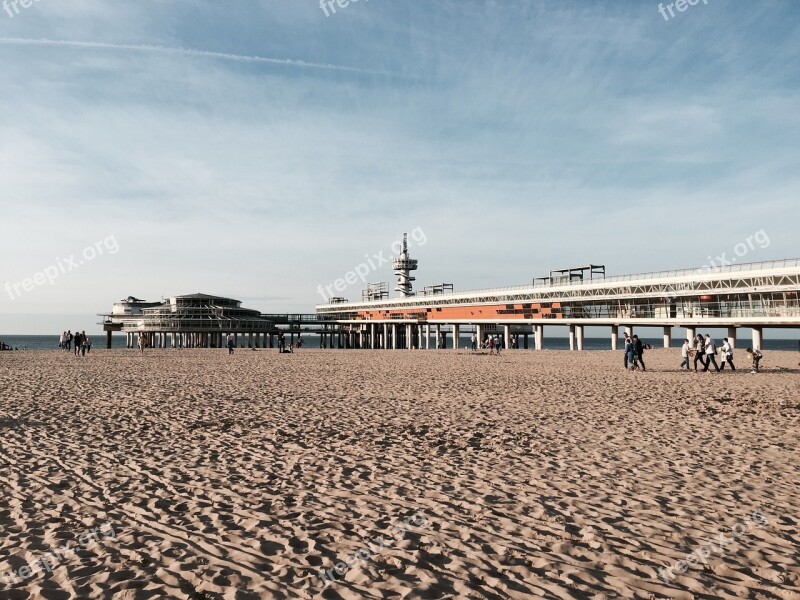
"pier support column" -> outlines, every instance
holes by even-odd
[[[374,323],[370,324],[370,347],[372,350],[376,349],[376,338],[375,340],[376,332],[376,327]]]
[[[761,350],[763,342],[763,327],[752,327],[752,348]]]
[[[413,343],[413,329],[411,324],[406,324],[405,329],[405,335],[406,339],[405,344],[406,349],[408,350],[412,349]]]
[[[504,335],[503,346],[506,350],[512,348],[511,337],[511,329],[510,325],[504,325]]]
[[[611,350],[618,350],[619,344],[619,326],[611,326]]]
[[[535,350],[543,350],[544,334],[544,325],[535,325]]]
[[[397,349],[397,324],[392,324],[391,327],[391,338],[392,336],[391,345],[392,349],[395,350]]]
[[[584,326],[579,324],[576,328],[576,336],[577,350],[580,351],[584,350],[585,343]]]
[[[569,343],[570,351],[575,351],[576,333],[576,325],[569,325]]]
[[[476,324],[476,333],[478,349],[482,348],[483,340],[483,329],[482,325],[478,324]]]
[[[384,322],[383,327],[382,346],[385,351],[389,348],[389,336],[388,325],[389,324],[385,323]]]
[[[430,324],[426,324],[425,327],[425,349],[428,350],[430,349]]]
[[[525,333],[524,335],[523,333],[524,345],[524,349],[527,350],[529,349],[529,334]]]
[[[671,326],[664,326],[663,331],[663,348],[671,348],[671,330],[672,330]]]
[[[737,327],[728,327],[727,335],[729,343],[734,350],[736,347],[736,341]]]
[[[453,350],[459,350],[460,330],[460,326],[457,324],[453,324]]]
[[[437,350],[440,349],[441,345],[441,326],[440,324],[436,324],[436,342],[435,347]]]
[[[442,349],[446,349],[447,344],[446,339],[447,332],[442,332]]]
[[[690,346],[694,349],[694,345],[696,336],[696,328],[694,327],[686,327],[686,335],[690,342]]]

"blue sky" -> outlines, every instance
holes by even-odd
[[[321,298],[316,291],[390,245],[404,231],[423,229],[428,242],[412,251],[419,260],[418,285],[452,281],[457,289],[523,284],[553,268],[593,262],[606,264],[611,274],[699,266],[763,229],[771,244],[750,251],[747,261],[800,256],[797,233],[800,191],[800,4],[793,0],[754,2],[703,0],[665,22],[655,2],[591,2],[360,0],[326,17],[317,0],[248,1],[38,0],[12,17],[0,9],[0,283],[18,283],[111,236],[118,247],[17,296],[0,289],[0,333],[48,333],[77,325],[94,330],[95,315],[129,294],[148,299],[198,291],[238,297],[262,311],[310,311]],[[384,266],[370,281],[391,281],[392,273]],[[357,299],[363,286],[359,281],[342,294]]]

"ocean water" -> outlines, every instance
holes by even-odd
[[[20,350],[58,350],[58,336],[16,336],[0,334],[0,341]],[[762,349],[771,350],[800,351],[800,339],[770,339],[768,330]],[[586,337],[584,346],[586,350],[610,350],[610,337]],[[554,350],[569,350],[569,340],[565,337],[545,337],[544,344],[545,349]],[[105,350],[106,339],[104,334],[90,336],[93,344],[93,351]],[[112,335],[112,349],[125,349],[125,335]],[[663,342],[661,337],[648,338],[642,337],[643,342],[651,344],[655,348],[660,348]],[[318,341],[317,336],[308,335],[304,337],[308,348],[318,347]],[[743,349],[750,345],[750,338],[740,337],[737,341],[737,347]],[[470,335],[460,336],[459,347],[464,348],[470,345]],[[672,342],[673,347],[680,348],[683,340],[674,334]],[[533,335],[529,335],[529,349],[533,349],[534,340]],[[447,336],[447,346],[452,349],[452,336]],[[721,338],[716,338],[717,344],[721,343]],[[623,345],[620,339],[620,352]],[[520,335],[520,344],[524,343]]]

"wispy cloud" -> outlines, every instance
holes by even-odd
[[[98,49],[172,54],[203,58],[208,58],[249,63],[260,63],[311,69],[317,69],[370,74],[387,75],[387,72],[334,64],[311,62],[299,60],[235,54],[177,47],[170,47],[155,45],[126,44],[86,41],[4,37],[0,39],[0,44],[32,46],[69,47],[88,49]]]

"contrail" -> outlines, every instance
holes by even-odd
[[[300,60],[274,58],[259,56],[234,54],[177,47],[171,47],[154,45],[122,44],[98,42],[6,37],[0,37],[0,44],[38,46],[71,47],[91,49],[105,49],[142,52],[165,53],[251,63],[262,63],[303,68],[342,71],[358,73],[387,75],[386,72],[332,64],[311,62]]]

